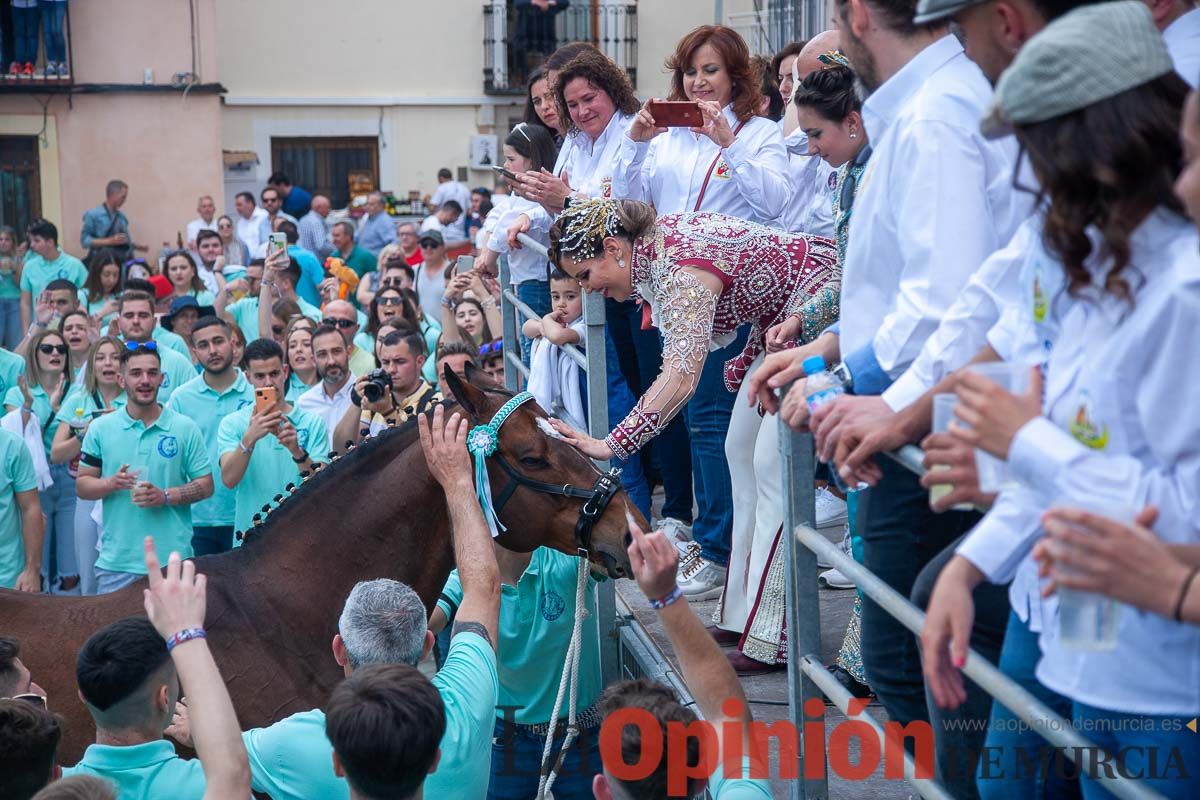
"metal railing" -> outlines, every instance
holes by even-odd
[[[787,618],[789,622],[788,657],[789,702],[793,721],[804,720],[804,726],[819,724],[824,734],[824,712],[817,723],[814,717],[801,714],[807,700],[828,698],[849,717],[851,696],[823,665],[820,655],[821,628],[818,597],[817,556],[855,582],[858,590],[917,636],[926,617],[921,610],[815,530],[813,441],[810,434],[793,432],[784,425],[779,438],[785,489],[785,528],[794,534],[787,538]],[[1099,748],[1074,730],[1072,725],[972,649],[961,672],[1072,760],[1099,752]],[[802,778],[790,786],[790,798],[809,800],[828,798],[827,768],[819,770],[820,777],[809,778],[804,766],[816,757],[827,767],[825,736],[810,737],[821,744],[817,754],[803,752],[811,738],[807,735],[801,738],[798,771]],[[1097,777],[1113,795],[1130,800],[1148,800],[1162,796],[1135,781],[1115,773],[1110,777],[1099,769]],[[936,781],[916,777],[913,759],[904,753],[904,778],[922,797],[939,799],[951,797]],[[922,450],[912,445],[886,455],[919,476],[924,474]],[[881,724],[864,711],[852,717],[866,722],[879,733],[881,752],[885,741]],[[861,511],[855,526],[861,525]]]
[[[571,42],[590,42],[625,70],[635,87],[637,75],[637,4],[604,0],[574,4],[551,15],[529,6],[516,7],[506,0],[494,0],[484,5],[484,91],[488,94],[522,94],[531,71],[559,46]]]

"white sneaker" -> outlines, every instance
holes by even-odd
[[[698,601],[715,599],[719,597],[723,589],[726,576],[726,568],[698,556],[689,566],[689,569],[680,576],[679,586],[688,601]]]
[[[848,511],[846,502],[835,495],[827,488],[822,487],[816,490],[815,499],[816,525],[817,530],[834,527],[846,524],[848,520]]]
[[[830,589],[852,589],[856,588],[856,584],[837,569],[829,569],[819,575],[818,580],[820,585]]]
[[[660,530],[664,532],[673,539],[676,543],[687,543],[693,541],[692,532],[692,527],[675,518],[666,517],[658,520],[653,520],[651,526],[651,530]]]
[[[679,559],[677,571],[677,583],[682,583],[687,575],[694,569],[693,564],[696,561],[701,559],[701,544],[694,542],[680,542],[676,541],[675,545],[679,552]]]
[[[844,527],[844,531],[842,539],[838,543],[838,548],[844,553],[852,558],[852,541],[848,526],[848,523]],[[824,569],[828,569],[834,566],[819,555],[817,561],[817,567]]]

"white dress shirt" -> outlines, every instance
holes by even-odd
[[[1200,9],[1192,9],[1181,16],[1163,31],[1163,38],[1178,74],[1193,88],[1197,88],[1200,83]]]
[[[835,225],[832,212],[833,194],[837,190],[836,170],[819,157],[808,155],[808,136],[799,128],[783,139],[788,155],[788,177],[790,185],[791,198],[780,217],[772,222],[771,226],[790,233],[806,233],[831,238],[835,237]]]
[[[254,253],[262,242],[262,223],[269,218],[268,212],[260,206],[256,206],[249,219],[243,217],[239,214],[235,215],[237,236],[246,247],[248,252]]]
[[[515,286],[530,280],[548,282],[548,260],[528,246],[510,250],[507,239],[508,231],[521,214],[530,214],[538,204],[515,195],[500,196],[484,223],[484,230],[489,234],[487,248],[501,255],[507,254],[511,284]],[[530,232],[545,246],[549,246],[549,237],[543,232]]]
[[[342,387],[331,397],[326,394],[324,383],[321,379],[297,398],[295,405],[301,410],[321,417],[325,424],[329,438],[327,453],[337,449],[334,441],[335,429],[351,405],[350,393],[356,381],[356,376],[349,370],[349,377]]]
[[[744,125],[729,148],[721,148],[709,137],[682,127],[672,127],[648,142],[635,142],[625,133],[621,138],[613,179],[612,197],[653,203],[659,215],[701,210],[718,213],[764,224],[776,219],[782,214],[790,198],[787,152],[777,123],[762,117],[751,117]],[[737,131],[739,124],[731,104],[722,111],[731,130]],[[699,210],[696,204],[704,192]]]
[[[217,231],[216,215],[211,222],[207,222],[201,218],[197,218],[188,223],[186,227],[186,232],[185,245],[189,243],[194,243],[198,234],[201,230],[208,230]]]
[[[991,97],[991,88],[977,66],[968,59],[955,36],[947,35],[923,50],[868,98],[862,111],[874,152],[861,178],[850,225],[842,286],[841,354],[850,366],[857,391],[877,394],[909,366],[969,278],[987,256],[1009,241],[1022,218],[1011,182],[1016,150],[1011,139],[994,142],[981,137],[978,126]],[[875,380],[874,391],[860,382],[860,361],[887,375]]]
[[[1133,303],[1090,292],[1067,307],[1047,368],[1044,414],[1023,426],[1012,442],[1008,461],[1024,486],[1002,498],[957,550],[996,583],[1030,571],[1029,549],[1042,532],[1037,518],[1046,508],[1064,504],[1127,517],[1149,504],[1161,510],[1154,532],[1167,542],[1200,542],[1200,417],[1184,410],[1198,380],[1187,366],[1194,363],[1195,331],[1200,320],[1200,238],[1191,223],[1161,210],[1140,226],[1131,238],[1131,265],[1124,274],[1133,282]],[[1043,657],[1037,669],[1038,680],[1052,690],[1088,705],[1129,713],[1195,716],[1200,710],[1200,629],[1126,607],[1119,614],[1117,648],[1103,653],[1066,649],[1058,639],[1055,600],[1040,601],[1036,577],[1024,579],[1013,605],[1041,606]],[[1088,266],[1097,278],[1106,272],[1091,261]]]

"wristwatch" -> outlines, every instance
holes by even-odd
[[[563,211],[567,210],[571,205],[572,201],[572,197],[569,193],[564,199],[563,204]]]
[[[848,393],[852,393],[853,389],[853,377],[847,364],[843,361],[836,365],[831,371],[832,374],[840,379],[845,389]]]

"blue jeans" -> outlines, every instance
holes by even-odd
[[[709,352],[694,394],[686,406],[687,421],[697,508],[698,512],[692,530],[693,539],[700,544],[702,558],[724,567],[728,563],[731,544],[733,513],[732,490],[725,450],[725,441],[737,393],[728,390],[724,382],[724,362],[740,353],[748,337],[749,326],[743,326],[731,344],[721,349]]]
[[[13,350],[19,344],[23,337],[23,332],[21,324],[19,298],[0,299],[0,346],[9,350]]]
[[[516,285],[516,293],[519,299],[528,305],[535,312],[543,317],[551,311],[549,281],[527,280]],[[519,332],[522,326],[519,321],[518,328],[522,359],[527,367],[530,363],[532,341]],[[519,315],[518,320],[522,319]]]
[[[45,522],[41,570],[49,588],[53,589],[60,578],[78,576],[74,537],[76,496],[75,479],[69,475],[67,464],[50,464],[50,474],[54,484],[47,489],[39,492],[39,499]]]
[[[12,13],[14,28],[14,61],[20,64],[36,62],[38,50],[38,34],[39,12],[37,8],[20,8],[12,7]]]
[[[227,526],[193,526],[193,533],[192,546],[195,557],[218,554],[231,550],[233,546],[233,536],[234,530],[233,525]]]
[[[545,738],[497,720],[494,730],[491,773],[488,800],[528,800],[536,795]],[[556,800],[592,800],[592,778],[602,770],[599,747],[599,728],[581,731],[566,756],[551,790]],[[556,732],[553,751],[556,757],[565,736],[565,719]]]
[[[131,585],[146,575],[105,570],[97,567],[95,571],[97,584],[96,594],[101,595],[117,591]]]
[[[679,413],[666,427],[640,454],[644,473],[658,476],[663,486],[664,502],[661,512],[662,516],[676,519],[690,525],[693,519],[693,492],[690,448],[685,415]],[[662,341],[656,329],[641,330],[641,308],[632,301],[622,303],[611,299],[605,299],[607,328],[614,344],[620,369],[633,393],[640,397],[656,379],[661,369]]]
[[[80,577],[80,593],[85,596],[96,595],[95,562],[98,556],[97,544],[98,540],[98,528],[91,516],[91,512],[99,501],[90,501],[77,498],[75,509],[75,544],[76,562]]]
[[[1093,744],[1110,754],[1119,755],[1127,776],[1137,778],[1140,784],[1168,798],[1196,798],[1200,783],[1200,735],[1189,730],[1186,725],[1195,723],[1194,715],[1174,716],[1133,714],[1100,709],[1075,701],[1072,714],[1076,725]],[[1114,796],[1105,788],[1105,784],[1092,779],[1085,767],[1080,780],[1084,800],[1107,800]],[[1104,774],[1105,766],[1097,766],[1097,774]],[[1114,760],[1109,760],[1108,770],[1114,770]],[[1137,680],[1139,676],[1131,675],[1129,680]]]
[[[859,511],[863,518],[862,527],[864,565],[902,596],[910,596],[921,570],[953,541],[972,527],[980,516],[972,512],[949,512],[934,514],[928,506],[928,491],[919,485],[917,477],[903,467],[885,458],[877,460],[884,477],[877,486],[861,493]],[[862,654],[867,681],[887,710],[890,720],[906,725],[914,721],[929,721],[921,663],[915,637],[869,598],[863,597],[861,630]]]
[[[59,2],[40,0],[38,6],[40,11],[43,30],[43,35],[47,62],[66,62],[66,50],[64,34],[64,24],[67,6],[67,2]]]
[[[1070,763],[1055,764],[1053,758],[1064,759],[1063,755],[1055,754],[1046,740],[998,701],[993,701],[984,749],[976,775],[977,794],[984,800],[1005,800],[1016,797],[1032,800],[1072,800],[1080,796],[1079,782],[1071,777],[1074,773]],[[1040,658],[1039,637],[1011,610],[998,666],[1002,673],[1028,691],[1057,714],[1069,720],[1072,716],[1072,701],[1039,684],[1035,676],[1035,669]]]

